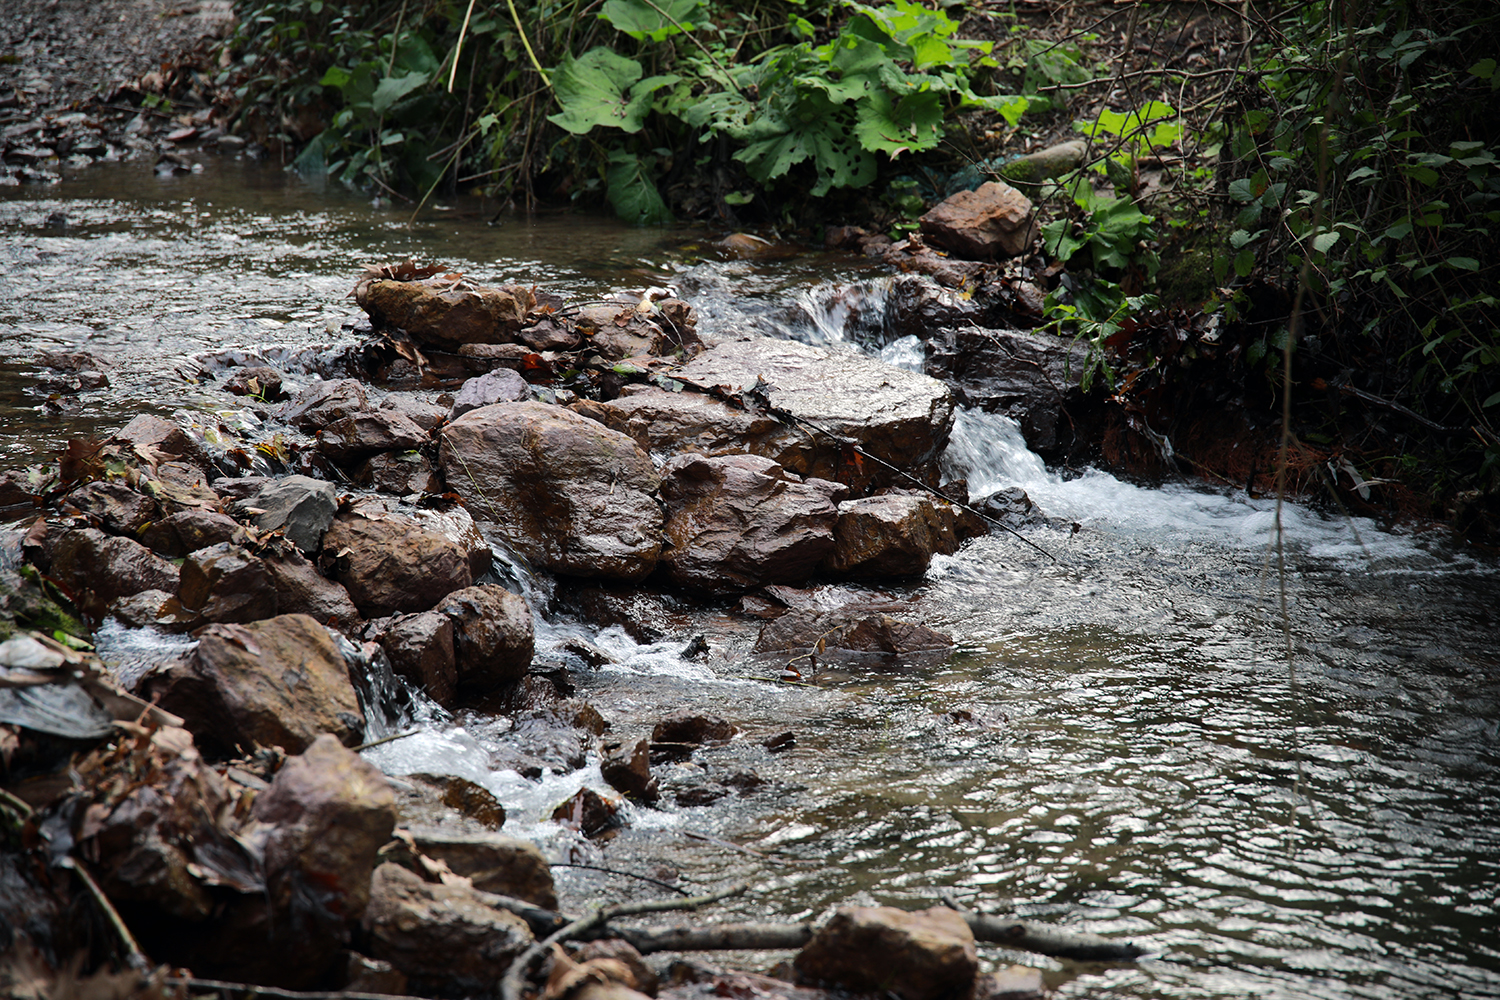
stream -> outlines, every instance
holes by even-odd
[[[975,494],[1020,485],[1050,521],[1024,531],[1056,561],[1002,533],[978,539],[935,563],[917,586],[880,588],[879,599],[906,602],[904,617],[953,634],[958,646],[942,666],[823,676],[807,686],[776,685],[776,670],[749,656],[756,629],[729,604],[683,613],[680,636],[651,645],[556,614],[539,623],[538,654],[574,635],[601,647],[617,662],[574,676],[580,692],[612,722],[610,738],[634,743],[665,713],[687,708],[728,717],[744,735],[660,772],[670,780],[753,771],[765,782],[703,806],[623,807],[630,824],[611,840],[589,842],[543,818],[583,783],[604,789],[596,766],[534,782],[489,767],[489,752],[508,722],[471,712],[430,721],[420,734],[365,751],[387,773],[450,772],[485,784],[507,807],[505,832],[536,839],[553,860],[637,872],[692,892],[747,880],[753,892],[718,907],[707,919],[814,919],[849,901],[923,908],[947,891],[968,905],[1130,939],[1153,953],[1135,966],[1084,967],[982,947],[985,962],[1040,964],[1060,998],[1500,997],[1500,566],[1452,546],[1442,532],[1389,531],[1373,522],[1200,484],[1132,485],[1100,471],[1047,469],[1003,416],[961,411],[944,462]],[[245,404],[205,383],[194,359],[222,352],[290,360],[347,340],[339,327],[357,311],[346,295],[365,262],[437,258],[483,283],[532,282],[579,301],[650,284],[678,283],[699,310],[704,334],[745,329],[820,343],[857,341],[895,364],[920,366],[920,349],[870,340],[882,307],[882,276],[859,260],[809,251],[765,261],[722,260],[693,230],[637,230],[586,217],[507,218],[492,228],[477,207],[429,210],[420,222],[342,191],[319,191],[279,171],[225,160],[198,174],[160,180],[143,164],[96,165],[50,188],[4,188],[0,202],[0,439],[7,469],[43,460],[73,434],[106,433],[141,411],[233,414]],[[109,389],[51,400],[34,356],[53,349],[84,349],[109,362]],[[557,869],[565,908],[660,890],[588,867]],[[106,659],[143,641],[106,628],[100,647]],[[709,655],[686,660],[678,653],[693,634],[707,637]],[[774,754],[762,741],[787,731],[795,748]],[[556,582],[527,578],[521,584],[543,598]],[[291,392],[314,377],[288,363]],[[763,967],[775,956],[721,957]],[[1284,526],[1282,568],[1271,543]]]

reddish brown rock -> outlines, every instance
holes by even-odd
[[[396,617],[374,637],[385,651],[394,671],[425,692],[439,704],[449,708],[456,697],[458,676],[455,659],[454,626],[449,617],[437,610]]]
[[[497,834],[475,835],[460,835],[414,830],[413,837],[418,849],[427,856],[445,862],[454,873],[472,878],[475,888],[487,892],[522,899],[547,909],[557,910],[558,902],[550,867],[539,849],[532,842]]]
[[[370,409],[368,399],[361,384],[354,379],[316,381],[276,411],[278,418],[307,432],[312,433],[342,418]]]
[[[661,560],[670,579],[679,585],[718,594],[747,590],[768,583],[796,583],[805,580],[834,548],[835,500],[846,491],[839,484],[817,479],[801,482],[770,460],[747,454],[717,457],[681,456],[663,466],[662,498],[668,509]]]
[[[329,423],[318,434],[317,448],[336,462],[348,462],[364,458],[379,452],[405,451],[417,448],[428,440],[428,434],[406,415],[393,410],[377,410],[355,413]]]
[[[801,653],[814,649],[821,641],[823,648],[818,655],[820,660],[863,662],[862,657],[874,656],[884,659],[921,654],[937,655],[953,647],[952,637],[920,625],[901,621],[884,614],[860,616],[851,611],[825,613],[814,611],[795,611],[768,622],[763,626],[754,648],[756,652]]]
[[[600,765],[603,778],[612,787],[635,800],[647,803],[655,802],[659,797],[659,783],[650,770],[650,740],[640,740],[632,747],[619,747],[605,753]]]
[[[517,285],[490,288],[435,276],[427,279],[401,281],[374,277],[359,281],[353,295],[377,328],[388,325],[401,329],[420,342],[432,343],[450,349],[464,344],[509,342],[527,322],[528,313],[537,305],[532,289]]]
[[[524,599],[497,585],[480,585],[455,591],[442,600],[435,610],[452,622],[457,681],[461,687],[479,690],[487,690],[520,680],[529,668],[534,652],[534,626],[530,608]]]
[[[429,884],[399,864],[380,864],[371,880],[371,898],[362,920],[370,954],[391,964],[409,977],[412,990],[428,994],[457,995],[493,989],[513,960],[533,942],[530,930],[520,918],[486,904],[483,893],[468,886]]]
[[[846,501],[840,504],[834,532],[835,545],[821,567],[831,575],[854,579],[874,579],[920,575],[926,572],[934,553],[944,546],[943,532],[935,505],[925,497],[901,495],[885,495]]]
[[[738,727],[719,717],[686,711],[681,711],[673,714],[658,722],[652,729],[651,748],[654,757],[663,760],[675,760],[686,759],[700,745],[729,742],[739,731]]]
[[[964,191],[953,195],[920,218],[921,233],[932,245],[968,259],[981,260],[1013,257],[1023,253],[1040,234],[1033,206],[1027,197],[1003,182],[989,181],[973,191]]]
[[[662,516],[654,497],[660,481],[649,458],[627,437],[568,410],[536,402],[491,405],[466,413],[441,431],[440,463],[448,483],[476,516],[495,522],[509,544],[536,566],[565,574],[639,580],[654,568],[660,549]]]
[[[451,592],[468,586],[473,582],[467,555],[449,538],[423,529],[407,518],[391,515],[377,520],[346,514],[335,520],[323,538],[323,566],[345,587],[358,610],[367,617],[428,610]]]
[[[83,485],[67,496],[67,503],[102,524],[110,533],[134,536],[144,527],[159,516],[159,508],[154,500],[118,480],[100,480]]]
[[[292,753],[301,752],[321,734],[332,733],[345,745],[355,745],[362,738],[364,722],[345,662],[325,628],[306,615],[285,615],[247,625],[212,625],[203,631],[198,647],[185,663],[151,671],[142,680],[140,688],[146,698],[157,698],[162,707],[183,716],[199,744],[232,753],[237,747],[279,746]]]
[[[278,401],[286,398],[282,385],[283,378],[282,373],[268,366],[250,366],[236,369],[224,381],[223,388],[232,394],[243,396],[248,396],[267,401]]]
[[[277,607],[280,614],[305,614],[326,625],[349,635],[361,625],[362,618],[344,586],[319,574],[315,565],[294,548],[288,546],[284,552],[267,551],[261,558],[272,580],[277,598]]]
[[[430,460],[420,452],[408,452],[386,452],[374,455],[359,466],[353,473],[353,481],[384,493],[402,496],[442,492],[442,484]]]
[[[152,589],[176,593],[178,586],[178,568],[139,543],[127,538],[108,536],[95,528],[66,531],[54,542],[48,539],[51,552],[51,576],[69,590],[79,608],[89,614],[100,615],[116,599]]]
[[[795,470],[810,468],[819,460],[813,455],[818,446],[816,440],[770,415],[733,407],[702,392],[671,392],[651,386],[629,386],[617,398],[606,403],[589,402],[577,404],[572,408],[632,438],[645,451],[666,454],[700,454],[710,456],[737,454],[759,455]]]
[[[276,616],[278,608],[278,596],[274,581],[264,562],[244,548],[228,543],[221,543],[189,554],[181,567],[178,599],[185,609],[209,621],[246,623]]]
[[[156,499],[163,509],[169,512],[187,510],[213,511],[218,509],[221,499],[217,493],[208,483],[206,474],[198,467],[190,463],[181,461],[161,462],[150,477],[143,476],[140,489]]]
[[[849,990],[886,990],[905,1000],[935,1000],[966,994],[975,977],[978,966],[974,937],[963,917],[951,909],[936,907],[912,913],[889,907],[849,907],[837,911],[795,958],[795,967],[802,979],[838,985]]]
[[[606,799],[593,789],[585,787],[553,810],[552,819],[579,831],[586,837],[592,839],[619,825],[618,805]]]
[[[206,472],[211,472],[214,466],[201,444],[173,421],[147,414],[141,414],[132,420],[111,439],[112,443],[124,445],[150,467],[169,460],[186,462]]]
[[[205,510],[189,509],[172,513],[148,526],[140,535],[141,541],[158,553],[169,558],[181,558],[194,551],[223,543],[242,545],[248,544],[249,539],[243,527],[225,514]]]

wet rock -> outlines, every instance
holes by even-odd
[[[659,783],[650,770],[650,740],[640,740],[632,747],[619,746],[611,750],[607,749],[600,764],[603,779],[612,787],[635,800],[647,803],[655,802],[659,797]]]
[[[513,728],[491,754],[491,767],[495,770],[511,770],[531,780],[540,779],[547,769],[557,773],[569,773],[585,766],[592,741],[589,732],[558,717],[551,709],[517,716]]]
[[[651,386],[630,386],[610,402],[577,404],[576,410],[632,438],[645,451],[668,455],[691,453],[706,455],[752,454],[766,457],[792,468],[811,467],[808,435],[767,414],[735,408],[706,394],[692,391],[671,392]]]
[[[446,503],[440,507],[422,507],[412,511],[411,516],[425,529],[448,538],[466,555],[472,576],[476,580],[485,575],[492,567],[493,551],[467,508],[455,503]]]
[[[1020,425],[1029,447],[1045,456],[1054,456],[1072,438],[1065,413],[1083,402],[1077,382],[1086,362],[1086,350],[1075,342],[1046,333],[961,326],[932,330],[926,342],[926,372],[948,384],[967,406],[1008,415]]]
[[[519,917],[486,904],[482,893],[468,886],[430,884],[399,864],[380,864],[370,882],[371,897],[362,921],[370,955],[388,962],[408,976],[412,991],[445,995],[466,994],[493,988],[513,961],[533,940],[530,930]]]
[[[566,409],[541,403],[513,403],[484,407],[463,415],[441,431],[440,465],[450,486],[476,515],[495,522],[509,544],[536,566],[564,574],[639,580],[652,571],[660,551],[662,515],[653,496],[660,483],[650,460],[630,439]]]
[[[415,821],[407,815],[420,808],[426,811],[422,815],[429,815],[439,804],[455,811],[461,817],[488,831],[500,830],[506,819],[506,812],[502,804],[484,787],[464,778],[450,775],[417,774],[405,776],[410,788],[402,807],[403,821],[409,825]],[[443,817],[443,826],[451,829],[455,824],[453,819]]]
[[[173,595],[161,590],[147,590],[131,596],[118,599],[109,606],[107,613],[129,627],[138,628],[162,624],[178,625],[173,609],[176,600]],[[181,624],[201,620],[189,613]]]
[[[583,339],[581,334],[567,323],[559,322],[557,318],[548,316],[516,333],[516,339],[527,347],[536,352],[558,351],[571,351],[579,347]]]
[[[796,985],[783,979],[747,972],[722,970],[678,961],[671,969],[673,985],[659,993],[663,1000],[713,1000],[724,997],[753,997],[757,1000],[843,1000],[842,994]]]
[[[364,724],[346,664],[325,628],[308,616],[292,614],[245,625],[210,625],[202,634],[199,645],[186,662],[148,672],[139,685],[143,696],[180,715],[202,745],[231,752],[237,746],[279,746],[292,753],[302,752],[321,734],[332,733],[349,747],[361,741]]]
[[[448,416],[450,421],[474,409],[499,403],[525,401],[529,396],[529,385],[514,371],[502,368],[468,379],[462,386],[456,395]]]
[[[689,629],[694,625],[689,606],[681,594],[666,588],[633,587],[559,586],[556,599],[559,605],[598,627],[620,626],[637,643],[653,643]]]
[[[779,753],[794,749],[797,741],[794,733],[788,731],[770,737],[762,741],[762,745],[771,753]]]
[[[921,232],[930,244],[967,259],[982,260],[1013,257],[1023,253],[1040,234],[1031,200],[1004,182],[989,181],[973,191],[958,192],[924,214],[920,220]]]
[[[402,393],[392,393],[382,400],[378,410],[392,410],[403,414],[425,431],[429,433],[447,419],[449,407],[427,400],[421,396]]]
[[[277,410],[278,418],[307,432],[312,433],[340,419],[371,408],[362,385],[355,378],[315,382]]]
[[[71,592],[77,606],[87,614],[101,615],[114,600],[152,589],[176,592],[178,585],[178,568],[139,543],[127,538],[109,536],[95,528],[67,530],[51,546],[50,575]]]
[[[313,741],[301,755],[289,758],[272,780],[270,788],[256,795],[251,816],[259,829],[245,835],[262,846],[266,879],[266,895],[274,913],[298,916],[301,932],[311,938],[325,938],[334,952],[347,938],[347,931],[367,910],[378,851],[390,838],[396,819],[394,791],[379,770],[342,745],[332,735],[324,734]]]
[[[438,493],[442,491],[442,484],[430,460],[420,452],[386,452],[372,456],[355,470],[352,477],[355,482],[381,492],[401,496]]]
[[[833,575],[854,579],[872,579],[920,575],[925,573],[934,553],[943,547],[937,512],[933,503],[923,496],[883,495],[839,503],[833,550],[823,564],[824,571]]]
[[[205,473],[196,466],[186,462],[170,461],[158,463],[151,477],[142,476],[140,489],[155,498],[165,511],[172,512],[187,510],[217,510],[222,499],[209,484]]]
[[[223,388],[230,393],[239,396],[248,396],[267,401],[280,401],[287,398],[282,386],[283,374],[270,366],[252,366],[239,368],[232,372],[223,383]]]
[[[454,873],[471,878],[475,887],[485,892],[522,899],[549,910],[557,910],[558,901],[549,865],[539,849],[532,842],[495,834],[485,835],[455,835],[414,830],[412,835],[417,847],[423,854],[447,864]]]
[[[973,934],[961,915],[950,909],[935,907],[913,913],[889,907],[851,907],[838,910],[796,957],[794,965],[802,979],[833,984],[852,990],[885,990],[905,1000],[935,1000],[967,992],[979,968]]]
[[[222,477],[215,481],[215,488],[225,503],[235,507],[244,504],[263,489],[273,485],[278,481],[274,478],[267,476],[241,476],[237,477]]]
[[[428,440],[428,434],[408,417],[394,410],[377,410],[352,414],[329,423],[318,434],[317,448],[336,462],[348,462],[358,460],[379,452],[407,451],[417,448]]]
[[[448,616],[438,611],[429,611],[413,615],[400,616],[389,620],[373,637],[385,651],[394,671],[411,682],[440,705],[451,707],[455,700],[458,676],[455,660],[454,625]]]
[[[205,472],[212,472],[214,466],[201,444],[172,421],[149,414],[141,414],[132,420],[111,439],[112,443],[124,445],[143,461],[152,466],[164,461],[185,461]]]
[[[348,514],[335,520],[324,537],[324,566],[345,586],[357,609],[368,618],[398,613],[427,611],[446,595],[473,583],[467,555],[448,538],[424,529],[407,518],[392,515],[376,520]]]
[[[816,479],[800,482],[769,459],[746,455],[709,458],[689,455],[673,459],[663,467],[661,492],[668,511],[661,561],[669,578],[678,585],[722,594],[749,589],[767,583],[793,583],[805,580],[834,548],[835,500],[846,491],[837,483]]]
[[[301,475],[292,475],[265,485],[240,504],[240,509],[256,512],[249,515],[254,526],[267,531],[282,529],[287,538],[307,555],[317,555],[323,536],[332,522],[338,506],[336,491],[331,483]]]
[[[728,796],[729,790],[722,785],[714,782],[707,782],[678,790],[674,794],[674,800],[678,806],[693,807],[710,805]]]
[[[146,525],[160,515],[155,501],[118,480],[101,480],[85,484],[69,495],[66,501],[75,509],[96,519],[111,533],[134,536]]]
[[[277,599],[277,607],[280,614],[305,614],[325,625],[349,634],[360,626],[361,617],[346,589],[340,584],[321,575],[315,565],[295,549],[288,547],[286,551],[267,551],[261,558],[272,580]]]
[[[649,996],[656,996],[659,985],[659,978],[656,973],[645,961],[640,952],[626,941],[615,938],[587,942],[579,950],[577,956],[578,961],[585,964],[605,959],[620,963],[629,971],[629,979],[621,978],[620,982]]]
[[[739,728],[719,717],[684,710],[668,716],[657,723],[653,728],[651,739],[652,761],[677,760],[686,759],[698,746],[728,742],[739,732]]]
[[[435,609],[452,623],[457,682],[463,688],[489,690],[520,680],[528,670],[534,653],[534,627],[531,611],[525,599],[497,585],[478,585],[455,591],[442,600]]]
[[[1003,969],[979,977],[975,980],[970,1000],[1042,1000],[1048,993],[1041,970],[1020,965],[1011,965]]]
[[[341,990],[347,994],[358,993],[370,993],[401,996],[408,995],[409,978],[389,962],[371,958],[349,950]]]
[[[862,355],[764,338],[724,343],[692,360],[682,371],[682,376],[700,385],[727,385],[737,390],[752,389],[761,378],[774,387],[767,392],[772,405],[844,439],[852,440],[868,453],[920,479],[937,480],[936,462],[946,444],[953,420],[953,398],[946,387],[924,375],[897,369]],[[808,438],[802,458],[782,463],[796,474],[842,482],[858,492],[881,486],[900,485],[900,477],[875,461],[859,460],[836,440],[804,426]]]
[[[586,837],[592,839],[601,835],[620,824],[617,804],[609,801],[592,789],[585,787],[565,802],[555,808],[550,818],[555,821],[579,831]]]
[[[356,301],[377,329],[387,326],[399,327],[417,341],[452,349],[462,344],[510,342],[527,321],[528,315],[537,304],[533,290],[524,286],[512,285],[489,288],[439,275],[418,280],[402,281],[373,275],[358,282],[354,291]]]
[[[272,617],[277,613],[278,601],[275,583],[263,561],[241,547],[226,542],[193,552],[187,556],[181,568],[178,598],[184,608],[211,622],[246,623]]]
[[[888,658],[923,653],[941,653],[952,647],[953,641],[950,636],[916,624],[902,622],[883,614],[860,616],[846,612],[794,611],[763,625],[755,647],[755,652],[803,653],[823,643],[822,659],[841,659],[840,654],[870,654]]]

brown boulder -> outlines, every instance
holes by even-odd
[[[580,832],[587,838],[592,839],[620,825],[622,821],[618,814],[619,803],[606,799],[593,789],[584,787],[567,800],[556,807],[551,816],[553,820]]]
[[[367,396],[361,383],[354,379],[318,380],[279,408],[276,415],[283,421],[289,423],[308,433],[312,433],[338,420],[370,408]]]
[[[272,580],[276,594],[278,611],[282,614],[305,614],[328,626],[347,634],[358,628],[362,620],[347,591],[342,585],[321,575],[314,564],[294,548],[288,547],[285,551],[265,553],[261,558]]]
[[[318,433],[317,448],[336,462],[354,461],[380,452],[405,451],[417,448],[428,440],[428,434],[407,416],[394,410],[375,410],[351,414],[328,424]]]
[[[600,765],[603,778],[612,787],[635,800],[647,803],[655,802],[659,797],[659,783],[650,770],[650,740],[640,740],[632,748],[618,747],[605,753]]]
[[[651,386],[629,386],[617,398],[606,403],[575,404],[575,409],[632,438],[644,451],[665,454],[695,453],[710,456],[740,454],[762,455],[792,469],[810,468],[813,461],[809,456],[810,437],[770,415],[733,407],[702,392],[671,392]]]
[[[455,663],[454,624],[446,615],[438,611],[430,611],[411,615],[400,616],[392,620],[375,635],[375,640],[384,649],[394,671],[425,692],[440,705],[451,707],[455,699],[458,675]]]
[[[110,533],[134,536],[159,515],[159,510],[155,501],[118,480],[101,480],[85,484],[66,497],[68,504],[102,524]]]
[[[178,461],[186,462],[206,472],[212,472],[214,465],[200,443],[173,421],[147,414],[140,414],[111,438],[112,443],[124,445],[149,466],[155,466],[161,462]]]
[[[370,953],[408,975],[413,991],[448,995],[492,989],[515,958],[533,942],[530,930],[519,917],[486,904],[483,893],[468,886],[427,883],[407,869],[391,862],[378,866],[370,883],[371,898],[362,921]]]
[[[364,723],[346,664],[325,628],[306,615],[285,615],[247,625],[212,625],[203,630],[198,647],[187,661],[146,674],[140,686],[145,697],[158,699],[162,707],[183,716],[200,744],[231,752],[238,746],[280,746],[290,753],[300,753],[321,734],[331,733],[351,747],[361,739]]]
[[[825,660],[847,659],[853,662],[862,662],[862,657],[875,656],[885,659],[900,656],[944,653],[953,646],[952,637],[920,625],[900,621],[884,614],[874,614],[861,617],[849,611],[827,613],[806,610],[791,612],[766,623],[762,628],[754,649],[758,653],[802,653],[823,645],[819,658]]]
[[[497,585],[479,585],[452,592],[434,609],[452,622],[454,656],[458,684],[466,689],[487,690],[520,680],[529,669],[534,652],[534,626],[530,608],[525,599]]]
[[[141,489],[156,499],[163,509],[169,511],[192,510],[215,510],[219,507],[221,498],[208,483],[206,474],[195,465],[180,461],[161,462],[154,470],[154,476],[142,476]]]
[[[401,496],[442,492],[442,485],[433,465],[424,454],[415,452],[386,452],[374,455],[356,468],[352,476],[355,482],[381,492]]]
[[[278,401],[286,398],[282,388],[283,374],[270,366],[247,366],[235,370],[227,376],[222,387],[231,394],[251,397],[267,401]]]
[[[920,220],[921,232],[930,244],[964,258],[978,260],[1014,257],[1023,253],[1040,233],[1031,201],[1019,191],[1000,181],[989,181],[973,191],[959,191],[923,215]]]
[[[221,543],[188,554],[181,568],[178,598],[183,608],[211,622],[246,623],[276,616],[278,608],[278,597],[275,583],[264,562],[242,547],[228,543]]]
[[[225,514],[204,510],[186,509],[168,515],[148,526],[141,534],[140,540],[153,550],[169,558],[181,558],[197,550],[224,543],[239,545],[248,544],[249,538],[243,527]]]
[[[654,497],[660,481],[649,458],[627,437],[568,410],[541,402],[489,405],[463,415],[441,431],[440,462],[448,483],[475,515],[495,522],[509,544],[539,568],[580,576],[604,576],[638,581],[652,571],[660,551],[662,516]]]
[[[925,497],[902,495],[884,495],[842,502],[838,508],[838,519],[834,529],[835,545],[821,567],[829,574],[855,579],[914,576],[925,573],[934,553],[943,549],[943,527],[934,504]]]
[[[394,515],[373,519],[344,514],[335,520],[323,538],[323,563],[329,574],[344,585],[358,610],[367,617],[428,610],[446,595],[473,583],[467,555],[449,538],[423,529],[411,520]]]
[[[800,482],[771,460],[746,454],[710,458],[689,455],[670,460],[663,468],[662,496],[668,511],[661,560],[674,583],[715,593],[731,593],[770,583],[796,583],[808,578],[834,547],[835,501],[846,489],[837,483],[816,479]]]
[[[973,934],[961,914],[939,906],[913,913],[890,907],[849,907],[837,911],[795,958],[795,968],[803,979],[834,984],[849,990],[886,990],[905,1000],[934,1000],[967,992],[979,968]]]
[[[557,910],[558,901],[549,864],[533,842],[495,834],[456,835],[416,830],[412,834],[417,847],[426,856],[446,863],[454,873],[471,878],[475,887],[485,892],[522,899],[549,910]]]
[[[70,591],[76,605],[88,614],[99,615],[116,599],[152,589],[175,593],[178,588],[179,569],[143,545],[128,538],[108,536],[95,528],[68,530],[51,545],[50,575]]]
[[[357,302],[377,328],[389,325],[401,329],[418,341],[450,348],[465,344],[510,342],[527,321],[528,314],[537,304],[532,289],[517,285],[488,288],[437,276],[408,282],[381,278],[360,280],[354,293]]]

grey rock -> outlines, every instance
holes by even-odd
[[[293,475],[262,488],[244,502],[242,507],[259,509],[251,517],[252,524],[264,530],[284,529],[285,536],[307,555],[316,555],[321,547],[322,537],[332,523],[338,507],[337,495],[332,483],[300,475]]]
[[[450,421],[474,409],[498,403],[523,401],[529,397],[529,385],[513,370],[500,368],[472,378],[465,381],[456,396],[449,413]]]

